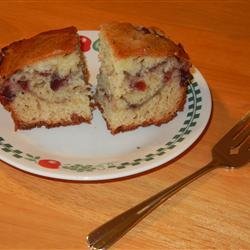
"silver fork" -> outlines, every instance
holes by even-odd
[[[250,112],[244,117],[212,148],[212,161],[202,168],[167,188],[119,215],[102,225],[90,233],[87,237],[88,246],[92,249],[107,249],[117,241],[131,229],[148,214],[174,194],[201,176],[221,166],[233,167],[234,168],[242,166],[250,161],[250,140],[249,136],[250,132]]]

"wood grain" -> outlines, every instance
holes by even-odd
[[[249,65],[250,51],[250,21],[249,17],[250,1],[159,1],[70,1],[0,1],[0,48],[15,40],[30,36],[45,30],[73,25],[81,29],[98,29],[100,24],[112,20],[127,21],[145,25],[158,26],[167,32],[170,37],[184,44],[194,63],[201,71],[207,80],[212,91],[214,108],[210,124],[205,134],[192,148],[173,162],[148,173],[118,181],[93,183],[60,181],[43,178],[22,172],[0,161],[0,249],[12,250],[17,249],[87,249],[84,238],[93,229],[114,216],[194,171],[209,161],[211,147],[236,121],[250,109],[250,69]],[[219,169],[205,176],[180,192],[165,204],[161,206],[116,244],[112,249],[250,249],[250,181],[250,168],[249,166],[233,171]]]

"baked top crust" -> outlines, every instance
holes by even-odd
[[[120,59],[139,56],[162,57],[175,56],[179,58],[188,60],[189,58],[187,54],[184,50],[181,44],[177,44],[165,36],[164,32],[163,32],[157,28],[151,27],[148,28],[140,26],[135,26],[129,23],[112,22],[102,25],[100,30],[102,38],[106,39],[113,52],[114,56]]]
[[[2,80],[7,78],[18,70],[19,70],[26,66],[55,55],[68,54],[74,51],[77,47],[79,43],[79,39],[77,33],[77,29],[73,26],[62,29],[56,30],[52,30],[40,33],[33,37],[14,42],[9,45],[1,50],[0,57],[0,85]]]

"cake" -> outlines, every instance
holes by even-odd
[[[80,49],[80,41],[75,27],[68,27],[63,29],[47,31],[39,34],[31,38],[17,41],[2,49],[0,53],[0,101],[5,108],[10,111],[15,124],[15,129],[27,129],[44,126],[47,127],[53,127],[77,124],[84,122],[90,122],[92,117],[89,93],[88,74],[84,58]]]
[[[183,109],[186,99],[187,86],[192,76],[190,72],[191,64],[188,56],[181,44],[177,44],[171,40],[158,28],[148,28],[127,23],[112,22],[101,26],[100,33],[99,59],[101,63],[100,69],[97,79],[97,88],[95,96],[95,100],[112,134],[134,129],[140,126],[160,125],[169,121],[175,117],[178,111]]]

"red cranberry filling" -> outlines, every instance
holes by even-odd
[[[10,86],[7,85],[6,88],[5,86],[1,94],[3,96],[9,101],[13,101],[13,99],[14,99],[16,95],[15,94],[11,89]]]
[[[138,80],[140,81],[132,82],[130,85],[131,87],[139,91],[145,91],[147,87],[146,83],[142,80]]]
[[[30,89],[29,88],[28,81],[26,80],[20,80],[16,82],[21,86],[22,89],[26,91]]]
[[[173,72],[171,71],[169,71],[164,74],[163,82],[166,83],[171,79],[172,75]]]
[[[51,80],[50,84],[50,88],[54,91],[56,91],[63,86],[66,80],[66,78],[62,78],[57,74],[53,74]]]
[[[52,74],[48,71],[43,71],[45,72],[38,72],[39,75],[46,77],[50,76]]]

